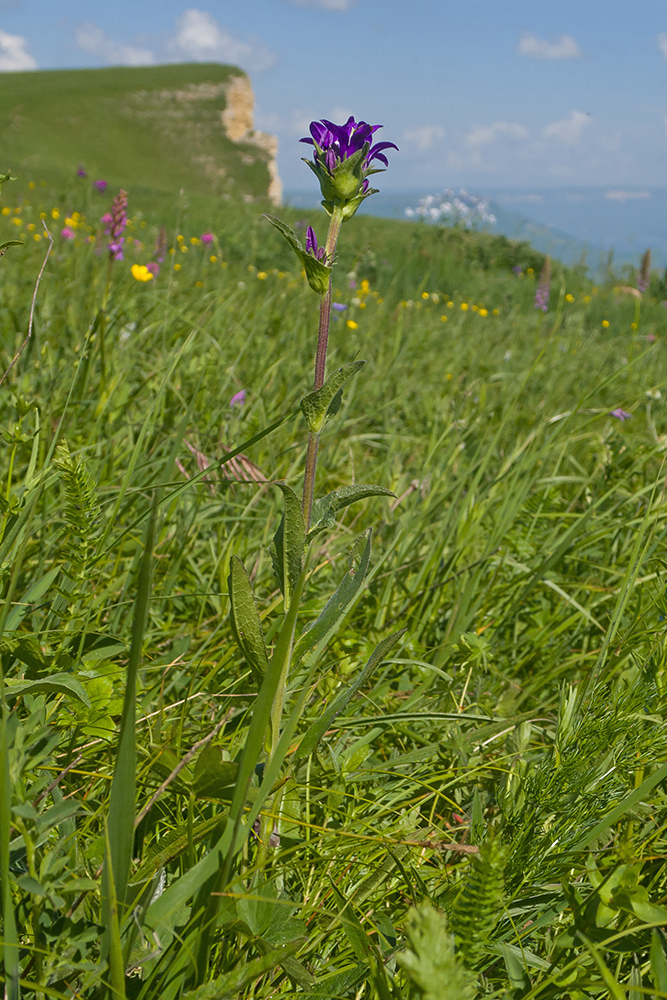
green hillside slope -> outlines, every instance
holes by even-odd
[[[230,141],[223,126],[222,114],[226,106],[226,91],[231,81],[244,75],[239,68],[218,64],[177,64],[161,66],[3,73],[0,118],[3,170],[9,165],[14,172],[55,181],[72,177],[81,163],[91,178],[104,178],[113,186],[140,187],[163,191],[184,191],[245,198],[265,195],[269,187],[268,152],[253,141]]]

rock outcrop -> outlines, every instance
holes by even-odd
[[[222,121],[228,138],[236,143],[243,143],[255,145],[269,155],[268,164],[270,179],[268,195],[273,204],[278,205],[282,203],[282,184],[278,173],[277,162],[278,141],[277,137],[254,129],[254,95],[249,77],[245,76],[234,76],[225,86],[226,106],[222,113]]]

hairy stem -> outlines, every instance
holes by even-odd
[[[321,388],[325,380],[326,364],[332,300],[332,282],[330,278],[327,292],[321,296],[318,338],[315,365],[315,372],[313,390],[316,391]],[[310,529],[319,440],[319,435],[311,432],[309,435],[305,467],[302,505],[306,530]],[[325,246],[327,263],[332,263],[343,219],[342,208],[335,206],[331,215]]]

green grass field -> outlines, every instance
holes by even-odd
[[[251,578],[267,646],[275,652],[282,642],[284,607],[268,551],[284,505],[276,480],[300,492],[306,437],[298,401],[310,390],[318,306],[289,251],[255,205],[243,207],[205,195],[137,194],[118,168],[130,199],[125,259],[109,266],[100,219],[115,192],[26,170],[3,188],[0,240],[23,239],[0,260],[0,371],[9,370],[0,389],[0,425],[4,442],[0,498],[2,717],[0,736],[0,862],[6,997],[261,998],[612,998],[667,997],[665,614],[667,319],[659,281],[640,298],[554,265],[549,312],[533,307],[541,256],[499,237],[358,216],[342,229],[328,370],[364,359],[323,437],[316,492],[371,482],[394,492],[350,507],[314,543],[295,633],[314,622],[348,570],[350,548],[372,526],[373,550],[365,587],[354,590],[338,632],[289,676],[278,770],[268,769],[264,721],[271,707],[232,635],[227,577],[237,555]],[[156,277],[138,281],[131,270],[153,261],[162,224],[169,249]],[[45,224],[55,241],[35,296],[33,333],[23,349],[38,275],[48,244]],[[361,675],[377,644],[404,628],[398,643]],[[323,236],[324,214],[307,218]],[[293,226],[304,213],[283,212]]]

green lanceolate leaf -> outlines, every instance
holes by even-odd
[[[389,651],[405,633],[407,629],[403,629],[385,638],[373,651],[365,666],[351,686],[342,692],[310,727],[302,739],[294,755],[294,759],[298,760],[311,754],[316,748],[323,736],[334,720],[346,706],[354,695],[366,682],[377,665],[382,661]]]
[[[356,361],[343,366],[333,372],[321,387],[305,396],[301,401],[301,407],[311,433],[319,434],[323,427],[331,406],[345,383],[365,365],[366,361]]]
[[[370,528],[356,540],[350,555],[349,569],[336,591],[329,600],[317,619],[305,629],[295,646],[293,658],[294,667],[305,657],[316,657],[334,632],[362,588],[370,563],[372,530]]]
[[[7,249],[12,246],[19,245],[23,246],[23,242],[19,240],[11,240],[0,243],[0,255]]]
[[[9,699],[25,694],[51,693],[67,695],[76,699],[90,709],[90,700],[85,690],[79,681],[70,674],[58,672],[45,678],[33,680],[14,681],[10,680],[6,681],[5,696]]]
[[[231,606],[231,624],[235,640],[242,654],[249,666],[257,683],[260,683],[268,666],[268,657],[257,606],[249,579],[241,560],[237,556],[232,556],[228,581]]]
[[[305,528],[300,501],[290,487],[283,483],[276,483],[283,493],[285,500],[285,509],[284,514],[271,546],[271,555],[278,582],[285,599],[286,609],[290,606],[293,591],[302,570],[305,546]]]
[[[324,295],[328,290],[332,271],[332,267],[324,263],[305,250],[293,230],[280,220],[267,214],[265,218],[280,232],[293,250],[303,266],[306,273],[306,277],[311,288],[319,294]]]
[[[311,523],[312,527],[308,535],[308,541],[320,532],[333,526],[338,512],[355,502],[373,496],[396,496],[393,492],[381,486],[359,484],[340,488],[315,501],[313,505]]]

